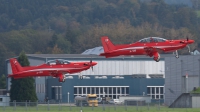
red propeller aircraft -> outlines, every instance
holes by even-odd
[[[8,75],[8,77],[13,77],[15,79],[28,77],[45,76],[50,76],[59,78],[59,82],[64,82],[65,80],[65,74],[69,74],[78,73],[82,71],[87,70],[90,68],[92,68],[93,71],[93,66],[94,66],[98,63],[94,62],[90,61],[91,62],[70,62],[66,60],[60,59],[48,61],[47,63],[41,65],[35,66],[22,67],[18,62],[17,59],[12,58],[11,60],[10,58],[10,62],[12,70],[12,74]],[[81,80],[82,78],[83,80],[83,76],[79,76]]]
[[[194,43],[194,40],[189,40],[188,38],[183,40],[168,40],[158,37],[150,37],[142,39],[137,42],[130,44],[119,45],[115,45],[111,42],[107,36],[103,36],[102,38],[101,36],[101,41],[104,49],[104,53],[101,53],[100,56],[104,56],[107,58],[123,55],[146,55],[152,57],[152,56],[155,58],[153,58],[157,63],[160,59],[160,52],[174,52],[175,50],[176,56],[177,59],[179,57],[178,54],[177,50],[181,49],[187,46],[190,53],[190,49],[188,45]]]

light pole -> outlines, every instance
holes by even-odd
[[[187,72],[185,73],[186,83],[186,92],[187,94],[189,90],[188,87],[188,82],[189,84],[188,77],[188,71],[191,71],[189,72],[194,73],[190,70],[183,70]]]
[[[69,95],[70,93],[68,91],[68,104],[69,102]]]

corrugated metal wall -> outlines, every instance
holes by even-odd
[[[187,93],[193,90],[194,87],[198,87],[199,85],[199,79],[200,77],[199,68],[200,60],[199,62],[200,56],[189,55],[187,56],[180,56],[179,60],[173,57],[166,57],[165,60],[165,102],[168,106],[169,105],[179,96],[183,93]],[[188,79],[186,76],[188,73]]]
[[[153,61],[144,61],[126,60],[105,60],[107,61],[101,60],[92,60],[98,63],[95,67],[94,65],[94,72],[90,69],[81,73],[83,75],[125,75],[142,74],[147,74],[147,76],[149,79],[148,74],[164,74],[164,67],[165,69],[164,61],[156,62],[152,60]],[[81,60],[84,61],[88,61],[86,60]]]

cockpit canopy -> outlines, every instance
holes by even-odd
[[[50,60],[45,64],[50,65],[57,65],[70,64],[70,62],[66,60],[62,59],[56,59],[54,60]]]
[[[159,37],[148,37],[140,40],[139,41],[139,42],[144,43],[157,42],[155,43],[160,42],[165,42],[167,40]]]

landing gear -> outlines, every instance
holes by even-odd
[[[64,77],[62,82],[65,82],[65,78]]]
[[[178,51],[176,49],[175,53],[175,57],[178,58],[179,58]]]
[[[157,62],[161,61],[160,60],[160,58],[156,57],[154,57],[154,60]]]
[[[188,51],[190,54],[190,48],[187,44]]]
[[[153,59],[157,62],[161,61],[160,60],[160,54],[157,52],[154,53],[154,58]]]
[[[58,77],[59,78],[59,82],[65,82],[65,75],[61,74],[59,74]]]
[[[79,79],[81,79],[82,81],[83,77],[82,75],[81,75],[79,75]]]

